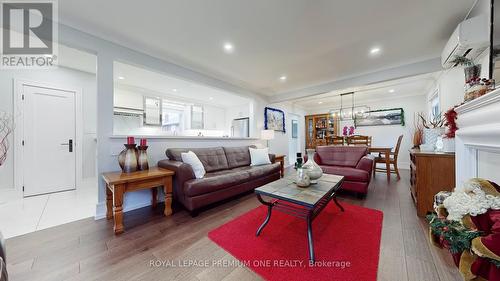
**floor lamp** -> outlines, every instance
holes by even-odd
[[[262,130],[261,133],[261,139],[267,141],[267,146],[269,149],[269,140],[275,139],[274,138],[275,134],[274,130]]]

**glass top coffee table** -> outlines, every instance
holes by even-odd
[[[317,215],[321,212],[330,201],[334,201],[343,213],[343,208],[336,199],[336,194],[341,188],[344,177],[335,175],[324,174],[318,181],[318,183],[305,188],[298,187],[294,182],[295,178],[290,176],[278,180],[255,189],[258,200],[264,205],[268,207],[267,215],[264,221],[257,231],[255,236],[259,236],[264,228],[268,223],[271,217],[272,210],[275,209],[290,215],[306,220],[307,224],[307,229],[309,256],[311,262],[315,262],[312,232],[312,222]],[[262,196],[270,197],[270,201],[265,201]]]

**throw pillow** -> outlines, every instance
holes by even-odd
[[[251,160],[251,166],[256,166],[260,165],[271,164],[271,162],[269,156],[269,149],[267,148],[257,149],[249,147],[250,156]]]
[[[201,179],[199,178],[203,178],[206,172],[202,163],[194,152],[190,151],[186,153],[181,153],[181,157],[183,162],[187,164],[191,165],[192,168],[196,178]]]

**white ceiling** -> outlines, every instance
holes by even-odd
[[[431,88],[435,83],[440,72],[426,74],[373,84],[334,91],[327,93],[306,98],[297,99],[291,102],[309,111],[313,111],[328,108],[332,109],[336,108],[340,108],[341,103],[340,94],[344,93],[355,92],[355,105],[366,105],[375,102],[382,102],[385,100],[414,96],[423,96],[427,95]],[[351,96],[343,99],[344,105],[351,105]]]
[[[67,25],[132,48],[182,65],[262,94],[271,95],[388,68],[437,57],[455,27],[466,15],[475,0],[380,0],[376,1],[356,0],[345,1],[323,0],[214,0],[206,1],[184,0],[153,1],[111,0],[65,0],[59,2],[60,20]],[[235,50],[233,54],[226,54],[222,47],[225,42],[233,42]],[[377,45],[382,50],[379,56],[370,57],[368,50]],[[289,79],[282,83],[278,78],[285,74]]]
[[[171,98],[180,101],[202,103],[222,107],[228,107],[240,105],[249,104],[250,100],[228,92],[176,78],[152,71],[126,64],[114,62],[114,76],[115,85],[127,90],[139,92],[153,96],[160,96],[164,98]],[[119,80],[118,76],[124,78]]]

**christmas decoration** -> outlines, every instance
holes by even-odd
[[[436,235],[441,238],[446,246],[452,254],[460,253],[467,250],[471,249],[471,243],[472,239],[481,236],[481,232],[468,229],[459,222],[455,221],[451,221],[446,219],[441,219],[435,214],[431,214],[426,217],[429,222],[430,227],[433,235]]]
[[[444,125],[448,128],[446,135],[447,138],[455,138],[455,134],[458,129],[456,122],[457,118],[457,114],[455,110],[455,107],[454,107],[450,109],[444,114],[446,120]]]
[[[449,250],[464,280],[500,280],[500,186],[487,180],[477,178],[470,180],[462,186],[457,188],[448,196],[435,196],[435,213],[431,214],[426,217],[429,222],[429,233],[431,242],[438,247],[443,247]]]
[[[477,215],[486,213],[490,209],[496,210],[500,209],[500,197],[496,191],[483,187],[484,180],[476,179],[472,179],[465,183],[463,186],[455,188],[454,193],[443,201],[443,205],[446,209],[448,213],[447,220],[461,221],[465,215],[477,216]]]

